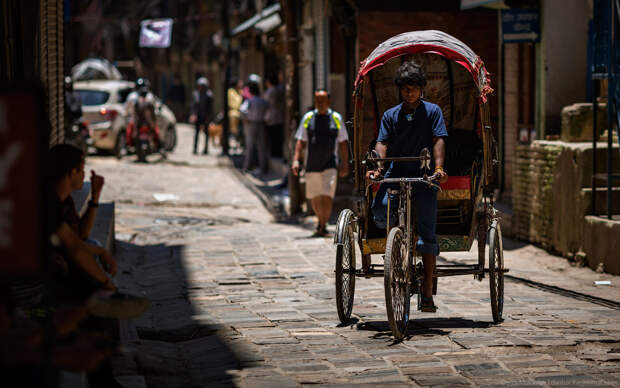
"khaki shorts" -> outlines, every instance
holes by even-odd
[[[335,194],[337,182],[337,169],[331,168],[320,172],[306,172],[305,176],[306,182],[306,197],[309,199],[319,196],[327,196],[333,198]]]

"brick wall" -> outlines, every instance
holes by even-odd
[[[536,243],[546,248],[551,248],[553,244],[552,226],[553,214],[553,187],[555,168],[557,164],[559,155],[562,149],[558,146],[535,142],[531,145],[516,145],[515,152],[512,194],[513,212],[511,228],[515,238]]]

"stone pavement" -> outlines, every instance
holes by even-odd
[[[492,324],[488,280],[479,283],[470,276],[440,278],[436,314],[413,313],[406,339],[398,344],[391,339],[386,320],[382,278],[357,279],[352,323],[340,326],[335,309],[333,277],[335,251],[331,238],[310,239],[311,227],[274,222],[272,216],[231,170],[227,159],[191,155],[191,128],[179,126],[179,147],[165,162],[154,156],[149,164],[136,164],[130,156],[119,162],[110,157],[90,157],[86,166],[105,176],[104,200],[116,200],[117,255],[121,269],[115,281],[121,290],[148,295],[154,303],[149,313],[125,326],[125,353],[114,360],[116,376],[128,386],[138,386],[142,376],[148,387],[184,387],[229,386],[252,387],[294,387],[318,384],[329,386],[486,386],[490,387],[547,386],[620,386],[620,307],[606,306],[558,292],[548,292],[507,278],[505,285],[504,323]],[[618,302],[620,278],[574,267],[533,247],[506,241],[506,261],[512,275]],[[442,261],[477,260],[473,249],[469,254],[444,254]],[[601,278],[611,280],[612,286],[595,288],[589,284]]]

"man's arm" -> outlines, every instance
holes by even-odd
[[[109,288],[113,288],[113,286],[105,273],[98,265],[94,257],[84,242],[71,229],[66,223],[62,223],[56,232],[63,245],[69,253],[70,258],[76,262],[81,268],[98,281],[104,284],[104,287]]]
[[[91,201],[90,201],[87,209],[80,219],[79,226],[79,236],[82,240],[86,240],[89,236],[95,221],[97,209],[102,188],[104,184],[104,178],[98,175],[91,169]]]
[[[379,158],[385,158],[387,154],[388,144],[384,142],[377,141],[375,146],[375,150],[379,156]],[[383,163],[379,162],[377,170],[368,170],[366,174],[366,178],[371,179],[375,179],[382,175],[383,175],[383,170],[384,168]]]
[[[348,143],[347,141],[343,141],[338,143],[339,147],[340,161],[339,177],[344,177],[349,174],[348,151]]]
[[[297,176],[299,173],[302,158],[304,157],[303,153],[306,146],[306,142],[298,139],[296,143],[293,160],[291,168],[294,175]]]
[[[117,272],[117,266],[116,259],[104,248],[100,246],[92,244],[85,244],[85,246],[90,253],[95,256],[98,256],[106,268],[106,270],[110,275],[115,276]]]
[[[443,183],[447,181],[448,177],[447,173],[443,169],[444,165],[445,155],[445,141],[443,137],[434,137],[433,140],[434,145],[433,146],[433,154],[435,162],[435,171],[439,176],[439,182]]]

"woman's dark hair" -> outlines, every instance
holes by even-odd
[[[70,173],[73,169],[80,168],[80,164],[84,161],[84,154],[80,149],[70,144],[59,144],[52,147],[48,152],[47,175],[50,183],[56,183],[66,175]]]
[[[426,86],[426,77],[423,70],[421,66],[414,61],[407,61],[400,66],[396,72],[395,82],[398,87],[401,88],[406,85],[418,86],[422,88]]]
[[[249,91],[253,96],[257,96],[260,95],[260,89],[258,83],[254,82],[250,82],[248,86],[249,90]]]

